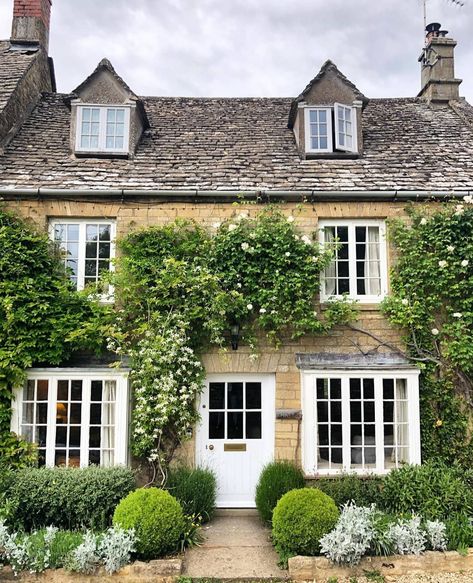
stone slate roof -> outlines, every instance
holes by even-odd
[[[364,154],[358,159],[300,159],[292,131],[287,127],[288,115],[293,100],[288,98],[233,98],[223,99],[142,97],[151,128],[144,133],[134,159],[73,158],[70,151],[70,111],[67,105],[68,95],[46,93],[0,160],[0,188],[124,189],[279,190],[353,191],[366,190],[473,190],[473,125],[467,120],[473,120],[473,109],[463,103],[454,108],[447,105],[432,107],[417,98],[371,99],[363,114]]]
[[[37,50],[14,51],[10,51],[10,41],[0,41],[0,115],[7,103],[12,93],[15,89],[20,79],[24,75],[35,58],[37,54]]]

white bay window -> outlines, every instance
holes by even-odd
[[[304,412],[303,416],[304,440],[304,469],[308,475],[329,475],[341,472],[372,473],[382,474],[407,463],[420,463],[419,397],[418,392],[418,370],[409,370],[397,372],[387,371],[361,371],[310,371],[304,374]]]
[[[387,260],[385,222],[376,220],[319,220],[320,232],[319,241],[322,246],[333,250],[333,260],[322,275],[321,286],[321,302],[333,297],[340,297],[346,294],[351,298],[366,303],[376,303],[381,301],[387,293]]]
[[[11,430],[38,445],[40,465],[54,466],[83,467],[92,464],[107,466],[127,463],[128,383],[126,374],[100,370],[95,371],[87,370],[69,369],[59,370],[37,369],[31,371],[24,386],[15,391]]]

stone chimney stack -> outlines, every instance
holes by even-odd
[[[14,0],[14,9],[11,39],[11,44],[38,45],[47,53],[49,42],[50,17],[52,0]]]
[[[426,45],[422,53],[418,59],[422,66],[421,75],[421,80],[422,88],[418,96],[424,98],[429,102],[446,102],[459,99],[459,86],[463,80],[455,78],[454,69],[454,50],[456,45],[456,41],[447,37],[448,31],[442,30],[440,23],[431,23],[426,28]]]

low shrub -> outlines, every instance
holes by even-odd
[[[348,503],[353,502],[358,506],[368,506],[379,503],[381,492],[383,485],[383,478],[377,477],[361,477],[354,474],[345,474],[331,478],[320,478],[312,482],[311,485],[319,489],[328,495],[333,498],[338,507],[342,507]]]
[[[177,550],[179,542],[185,529],[185,521],[181,505],[169,492],[155,488],[140,488],[130,494],[120,502],[115,511],[112,523],[126,529],[134,529],[137,539],[136,550],[140,558],[151,559],[162,557]]]
[[[302,471],[292,463],[279,461],[273,462],[264,467],[260,476],[256,489],[256,506],[263,521],[271,522],[274,509],[280,498],[290,490],[304,488],[305,482]]]
[[[388,512],[399,514],[408,514],[413,513],[421,515],[424,519],[446,519],[453,513],[460,513],[471,514],[473,507],[473,491],[465,479],[465,475],[458,468],[428,461],[423,465],[407,465],[392,471],[385,477],[380,499],[380,506]]]
[[[178,467],[171,470],[168,477],[166,488],[181,504],[183,510],[186,515],[194,517],[201,517],[203,523],[210,520],[214,512],[216,499],[217,485],[215,474],[210,470],[202,468],[196,468]]]
[[[13,479],[9,480],[5,495],[4,505],[8,506],[7,521],[14,528],[28,531],[51,525],[68,530],[87,528],[95,530],[104,530],[110,525],[114,510],[119,501],[136,487],[134,474],[130,469],[122,467],[106,468],[91,467],[82,469],[76,468],[29,468],[18,470],[13,473]]]
[[[448,550],[461,550],[473,547],[473,522],[471,518],[465,514],[458,513],[450,517],[446,522],[446,535],[448,542]]]
[[[273,512],[272,529],[273,540],[282,562],[286,563],[288,558],[298,554],[312,556],[317,555],[320,550],[320,539],[334,528],[339,516],[339,511],[332,498],[319,490],[312,488],[294,489],[283,495],[277,504]]]

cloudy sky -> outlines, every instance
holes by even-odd
[[[420,90],[419,56],[423,40],[423,21],[422,0],[59,0],[53,0],[50,53],[54,58],[59,91],[70,92],[91,72],[102,57],[109,57],[118,72],[137,94],[144,95],[199,96],[293,96],[298,94],[328,57],[369,97],[414,96]],[[456,52],[456,75],[465,79],[460,92],[473,102],[473,0],[465,0],[462,9],[446,0],[428,0],[428,21],[439,21],[459,43]],[[0,0],[0,38],[9,38],[13,0]]]

